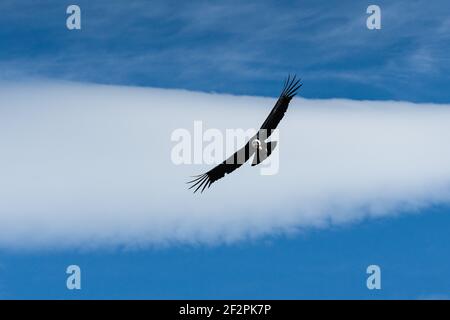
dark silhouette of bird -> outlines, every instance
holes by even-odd
[[[195,188],[194,193],[201,189],[202,192],[213,183],[221,178],[237,169],[251,158],[255,153],[255,156],[252,162],[253,167],[268,158],[276,146],[276,141],[265,142],[276,128],[286,112],[292,98],[297,94],[297,90],[302,86],[301,79],[296,79],[295,75],[291,78],[289,75],[286,80],[282,91],[275,105],[257,133],[249,139],[245,146],[240,149],[224,161],[204,174],[193,176],[195,178],[187,183],[192,185],[188,189]]]

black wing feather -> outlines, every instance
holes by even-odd
[[[293,97],[297,94],[297,90],[302,86],[301,79],[297,80],[295,75],[291,78],[290,76],[286,79],[284,87],[280,96],[275,105],[259,130],[267,130],[267,137],[269,137],[272,130],[276,129],[281,120],[286,112],[290,102]]]
[[[245,146],[240,149],[223,162],[207,172],[198,176],[194,179],[186,183],[191,184],[190,189],[195,187],[194,193],[198,191],[202,187],[201,192],[203,192],[207,186],[209,188],[211,184],[237,169],[250,159],[254,152],[254,148],[250,148],[250,143],[255,137],[255,136],[247,142]]]

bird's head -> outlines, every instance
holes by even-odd
[[[257,139],[254,139],[252,142],[252,146],[255,150],[256,149],[262,150],[261,142]]]

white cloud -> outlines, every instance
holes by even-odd
[[[170,151],[174,144],[169,137],[175,128],[192,128],[194,120],[204,120],[204,126],[223,129],[259,127],[276,99],[199,93],[184,91],[49,82],[51,83],[0,84],[0,246],[5,248],[68,247],[156,245],[178,243],[220,243],[294,231],[300,229],[354,221],[365,217],[388,215],[421,210],[431,205],[448,203],[450,199],[450,105],[416,104],[400,102],[379,102],[340,100],[316,100],[294,99],[280,126],[280,173],[273,176],[261,176],[258,169],[246,165],[213,185],[204,194],[194,194],[187,190],[185,183],[189,176],[209,170],[209,166],[188,165],[175,166],[170,159]]]

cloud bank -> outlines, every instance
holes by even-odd
[[[41,82],[41,83],[0,84],[0,248],[143,246],[181,244],[218,244],[356,221],[364,218],[419,211],[436,204],[447,204],[450,199],[450,105],[416,104],[390,101],[312,100],[295,98],[280,125],[280,169],[277,175],[263,176],[248,164],[211,186],[207,193],[193,195],[186,187],[188,176],[210,170],[208,165],[174,165],[171,160],[171,133],[178,128],[193,129],[194,120],[202,120],[205,128],[258,128],[274,104],[275,98],[220,95],[185,91],[68,83]]]

